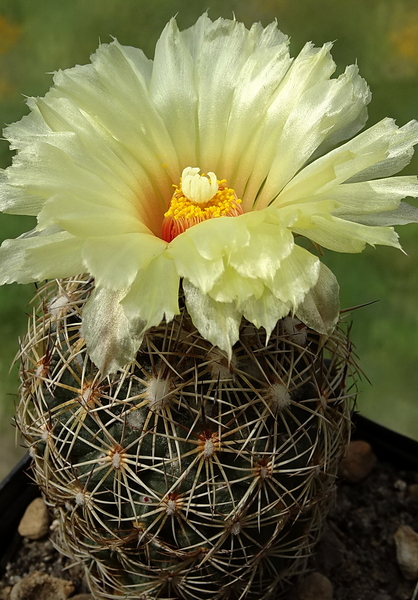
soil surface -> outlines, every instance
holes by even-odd
[[[406,580],[402,575],[397,563],[394,535],[399,526],[408,525],[418,532],[418,496],[417,492],[418,473],[397,470],[390,464],[378,462],[369,476],[362,483],[352,484],[341,482],[338,489],[337,503],[329,516],[322,540],[317,548],[317,553],[312,562],[312,567],[329,578],[334,586],[334,600],[412,600],[417,582]]]
[[[414,592],[417,582],[405,580],[397,564],[394,534],[400,525],[408,525],[418,532],[418,473],[396,470],[392,465],[378,462],[369,476],[362,483],[352,484],[340,482],[336,506],[331,513],[323,537],[311,562],[311,568],[329,577],[334,589],[333,600],[415,600]],[[40,571],[58,577],[71,580],[75,586],[74,595],[87,592],[79,567],[73,566],[53,549],[52,542],[24,540],[13,563],[8,565],[0,583],[0,600],[7,600],[10,588],[25,575],[34,571]]]

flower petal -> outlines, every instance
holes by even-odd
[[[126,235],[91,238],[85,241],[82,255],[85,268],[95,279],[95,284],[100,287],[105,287],[109,290],[127,289],[131,286],[139,271],[147,268],[150,263],[166,249],[167,244],[155,236],[144,234],[126,234]]]
[[[264,289],[264,285],[261,279],[244,276],[240,275],[236,270],[228,265],[226,265],[224,271],[215,283],[209,293],[210,296],[214,301],[226,303],[233,302],[239,307],[240,303],[251,297],[259,298],[262,294]]]
[[[352,176],[350,181],[354,182],[390,176],[400,171],[409,164],[414,153],[414,147],[418,142],[418,123],[415,119],[400,128],[395,128],[393,132],[388,130],[387,135],[387,139],[389,147],[387,157],[383,160],[375,164]],[[359,135],[351,141],[352,146],[356,146]],[[375,126],[379,128],[380,124],[387,123],[391,119],[385,119]]]
[[[319,49],[308,43],[294,61],[281,82],[267,111],[263,125],[253,143],[246,149],[244,154],[245,160],[240,160],[240,171],[238,178],[242,177],[244,173],[251,174],[243,199],[245,208],[249,203],[253,204],[270,172],[277,153],[284,126],[290,115],[294,110],[298,110],[298,101],[310,88],[328,79],[335,69],[335,64],[330,54],[331,43]],[[266,206],[280,190],[280,188],[274,191],[261,206]],[[300,120],[307,118],[305,113]]]
[[[148,185],[157,189],[163,196],[170,188],[171,183],[167,175],[167,166],[171,169],[168,176],[176,177],[180,169],[175,151],[165,124],[152,102],[149,91],[152,65],[141,50],[130,47],[123,47],[116,40],[112,43],[101,45],[91,59],[93,64],[60,71],[54,76],[55,86],[59,92],[74,101],[87,115],[94,116],[93,123],[103,136],[108,132],[114,140],[114,148],[118,148],[117,142],[122,142],[123,159],[128,158],[128,152],[143,167],[148,176]],[[146,179],[140,184],[147,184]]]
[[[376,244],[392,246],[400,249],[397,233],[390,227],[370,227],[356,222],[348,221],[331,216],[313,215],[311,220],[316,226],[316,228],[303,229],[295,227],[294,231],[303,235],[318,244],[333,251],[351,253],[357,253],[362,251],[365,247],[368,244],[374,247]]]
[[[294,246],[294,239],[292,233],[279,224],[264,222],[255,227],[249,227],[248,230],[250,237],[247,244],[231,252],[227,262],[243,277],[267,279],[274,276],[282,260],[291,253]]]
[[[358,136],[310,164],[298,173],[280,194],[276,201],[280,205],[296,202],[311,195],[329,192],[338,185],[347,181],[351,182],[363,180],[354,178],[359,174],[367,173],[370,168],[374,169],[379,164],[384,164],[394,139],[405,138],[400,128],[399,130],[392,119],[384,119]]]
[[[347,117],[351,121],[350,111],[356,113],[363,108],[370,98],[370,94],[366,82],[359,76],[357,67],[351,67],[338,78],[316,83],[301,96],[286,121],[276,149],[276,156],[271,165],[268,176],[257,201],[257,207],[267,206],[310,158],[325,139],[333,132],[344,128],[347,122]],[[356,98],[355,93],[360,93]]]
[[[126,315],[120,303],[126,291],[122,290],[112,291],[105,288],[96,287],[83,309],[83,320],[80,334],[85,338],[87,349],[92,360],[105,376],[122,368],[133,359],[140,346],[145,328],[145,324],[138,320],[129,320]]]
[[[259,138],[263,130],[263,125],[267,110],[273,99],[277,88],[288,70],[292,62],[289,54],[287,38],[277,28],[277,23],[273,23],[264,30],[259,31],[254,27],[250,32],[257,36],[252,42],[255,47],[237,74],[235,80],[231,80],[233,95],[225,129],[225,136],[216,168],[223,178],[227,179],[239,197],[243,197],[247,183],[252,171],[244,166],[247,161],[251,161],[251,157],[247,157],[246,149],[254,145],[254,140]],[[244,203],[244,210],[251,210],[252,203],[248,197],[248,202]]]
[[[267,285],[274,295],[284,304],[290,305],[294,310],[303,300],[306,294],[316,283],[318,279],[320,270],[320,263],[319,259],[303,248],[295,245],[291,254],[283,260],[275,276]]]
[[[403,202],[402,201],[396,210],[377,213],[366,214],[360,215],[356,214],[352,215],[344,215],[345,219],[354,221],[361,224],[371,226],[379,225],[384,227],[398,225],[403,225],[411,223],[418,223],[418,208]]]
[[[355,183],[345,183],[333,189],[328,195],[334,200],[342,205],[332,212],[334,215],[345,219],[349,218],[354,220],[357,215],[376,213],[387,210],[395,210],[399,205],[400,200],[406,197],[418,197],[418,182],[416,177],[394,177]]]
[[[233,177],[238,159],[251,136],[252,131],[256,132],[259,119],[264,114],[266,105],[271,101],[271,96],[290,64],[287,48],[287,37],[278,31],[276,24],[272,24],[265,30],[259,25],[247,30],[243,24],[235,20],[218,19],[213,23],[205,13],[193,27],[182,34],[193,61],[197,93],[199,98],[197,117],[199,127],[198,150],[199,166],[205,171],[214,170],[235,185]]]
[[[52,197],[45,203],[39,215],[38,220],[40,227],[47,227],[53,224],[57,224],[73,235],[81,237],[95,237],[119,235],[127,233],[152,233],[141,221],[134,207],[111,207],[104,205],[99,205],[89,201],[72,197],[66,194],[60,194]]]
[[[183,168],[187,166],[196,166],[198,158],[197,149],[198,135],[196,129],[198,98],[196,90],[194,67],[192,57],[183,37],[179,31],[176,23],[173,18],[166,26],[156,45],[152,73],[149,90],[151,101],[164,122],[176,151],[179,163]],[[179,167],[178,178],[181,172]]]
[[[291,306],[280,301],[268,288],[264,288],[264,292],[259,298],[251,297],[239,304],[244,317],[258,328],[263,327],[266,331],[268,338],[279,320],[291,312]]]
[[[224,144],[236,83],[239,78],[242,69],[253,49],[253,45],[249,32],[242,23],[234,20],[221,19],[211,22],[207,15],[203,15],[192,31],[197,33],[189,42],[195,69],[196,90],[199,98],[197,109],[197,116],[199,127],[198,147],[199,165],[204,172],[211,170],[219,171],[220,149]]]
[[[146,267],[139,272],[130,290],[122,301],[122,305],[129,320],[142,320],[147,328],[158,325],[164,318],[169,322],[175,314],[179,314],[178,298],[180,278],[176,270],[174,260],[166,253],[162,253]]]
[[[11,240],[5,240],[0,249],[0,285],[13,282],[28,283],[45,279],[63,278],[82,273],[84,269],[81,259],[81,252],[84,241],[76,238],[64,232],[43,235],[36,232],[27,237]]]
[[[186,279],[183,279],[183,287],[187,309],[195,326],[203,337],[216,346],[227,353],[230,359],[232,355],[232,347],[239,338],[239,328],[241,320],[241,314],[236,309],[234,303],[225,303],[217,302],[207,295],[202,293]]]
[[[187,235],[187,231],[178,237],[170,244],[170,253],[174,260],[178,274],[182,277],[186,278],[204,293],[210,292],[215,282],[224,270],[224,262],[221,256],[212,259],[208,259],[201,255],[193,240],[197,238],[192,235]]]
[[[0,210],[5,213],[9,213],[19,215],[37,216],[41,209],[45,201],[45,199],[35,195],[29,194],[22,183],[19,185],[13,186],[9,184],[10,167],[4,171],[0,169]]]

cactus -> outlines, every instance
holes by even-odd
[[[302,571],[332,499],[339,458],[348,439],[356,373],[349,339],[339,319],[339,288],[335,277],[314,253],[323,247],[336,252],[361,252],[367,244],[400,247],[394,226],[418,221],[418,210],[400,200],[418,196],[417,177],[390,177],[409,163],[418,139],[417,121],[398,127],[388,118],[363,131],[371,92],[353,64],[336,78],[329,43],[318,49],[308,42],[295,59],[289,55],[289,39],[273,24],[248,28],[235,20],[211,21],[206,13],[187,31],[180,31],[172,18],[159,38],[153,61],[137,49],[114,42],[100,45],[90,64],[54,73],[54,84],[45,97],[28,99],[30,114],[3,132],[17,152],[12,165],[0,176],[0,210],[37,217],[37,227],[14,240],[5,240],[0,249],[0,284],[50,281],[39,292],[21,352],[23,385],[16,419],[33,456],[36,478],[59,524],[56,542],[63,552],[83,563],[96,598],[205,600],[274,598]]]
[[[16,419],[33,456],[35,477],[59,523],[56,543],[60,551],[83,564],[95,598],[263,599],[275,597],[295,575],[302,573],[333,497],[337,466],[350,432],[350,409],[356,388],[352,377],[356,371],[348,338],[341,330],[325,339],[290,316],[280,320],[267,341],[265,332],[244,321],[230,362],[225,354],[205,340],[194,327],[184,305],[179,316],[148,331],[135,360],[115,375],[103,377],[89,358],[79,332],[83,306],[92,290],[93,282],[88,277],[49,282],[39,292],[34,313],[21,349],[21,398]]]

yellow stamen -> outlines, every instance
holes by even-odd
[[[164,215],[162,227],[162,237],[165,241],[169,242],[190,227],[208,219],[216,218],[224,216],[238,216],[242,214],[241,200],[237,198],[234,190],[228,187],[225,180],[217,180],[213,172],[207,175],[198,175],[199,169],[188,167],[183,170],[180,186],[174,185],[175,190],[168,210]],[[187,197],[185,192],[186,187]]]

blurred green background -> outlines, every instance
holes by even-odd
[[[387,115],[395,118],[400,126],[418,115],[418,6],[415,0],[205,0],[70,0],[63,2],[52,0],[0,0],[0,124],[16,121],[27,113],[24,96],[42,95],[50,88],[52,71],[88,62],[99,41],[108,42],[114,35],[121,43],[141,47],[150,58],[156,41],[167,20],[176,15],[181,28],[190,26],[202,12],[208,9],[211,18],[235,16],[249,26],[256,20],[266,25],[276,18],[281,29],[290,36],[292,52],[298,52],[307,40],[319,45],[335,39],[333,55],[340,73],[346,65],[356,62],[372,89],[373,99],[369,111],[369,126]],[[374,304],[355,311],[352,335],[362,367],[372,384],[362,380],[358,404],[362,414],[418,439],[418,228],[409,226],[401,229],[401,238],[407,256],[391,248],[368,249],[361,255],[341,255],[326,253],[324,260],[336,274],[341,284],[342,308],[379,300]],[[16,366],[9,372],[14,355],[18,352],[18,336],[24,335],[29,301],[34,291],[34,286],[6,286],[0,289],[0,431],[2,439],[0,458],[0,478],[16,461],[20,451],[16,448],[11,423],[18,385]],[[0,215],[0,241],[32,228],[31,219]],[[12,160],[6,141],[0,141],[0,165],[5,168]],[[418,161],[416,156],[404,173],[418,173]]]

